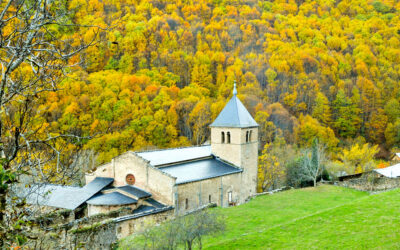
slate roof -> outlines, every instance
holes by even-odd
[[[195,181],[198,181],[211,178],[242,172],[242,170],[219,160],[214,157],[213,158],[205,159],[191,162],[176,164],[171,166],[159,168],[160,170],[173,176],[177,178],[176,184],[182,184]]]
[[[103,194],[99,194],[91,198],[92,199],[87,200],[87,203],[91,205],[103,205],[107,206],[116,205],[123,205],[136,204],[138,200],[129,197],[117,192],[113,192],[111,193]]]
[[[133,211],[133,214],[136,214],[146,212],[152,211],[156,209],[155,207],[144,205],[140,205],[138,208]]]
[[[161,208],[165,207],[165,205],[157,201],[152,198],[148,198],[150,199],[146,199],[146,203],[147,202],[152,205],[152,206],[157,208]]]
[[[79,202],[76,201],[76,197],[81,196],[81,187],[65,186],[49,184],[40,184],[33,186],[27,190],[28,195],[26,199],[28,204],[33,204],[50,206],[59,208],[72,209],[79,206]]]
[[[385,176],[386,177],[391,178],[395,178],[400,177],[400,163],[398,164],[384,168],[380,169],[376,169],[372,170],[374,171]]]
[[[236,127],[240,128],[251,127],[255,127],[259,126],[245,107],[236,95],[235,93],[230,100],[223,109],[215,120],[209,127]]]
[[[159,213],[167,211],[174,209],[174,207],[170,206],[166,206],[162,208],[155,208],[151,209],[144,207],[146,208],[141,208],[139,207],[138,209],[134,210],[133,214],[129,215],[127,215],[116,218],[113,219],[114,222],[120,222],[133,219],[136,218],[147,216],[147,215]]]
[[[32,188],[27,192],[31,192],[27,198],[27,202],[31,204],[36,204],[43,205],[60,208],[69,209],[75,209],[84,203],[93,196],[99,192],[104,188],[112,183],[114,180],[113,178],[97,177],[94,180],[83,187],[79,187],[65,186],[49,184],[40,184]]]
[[[168,164],[172,163],[185,161],[194,159],[207,157],[211,156],[211,148],[210,144],[205,146],[200,146],[181,148],[176,148],[160,150],[141,152],[135,153],[145,159],[149,161],[151,165],[155,166]]]
[[[150,197],[151,195],[152,194],[135,186],[129,185],[124,185],[126,186],[117,187],[117,188],[134,196],[140,199],[143,198]]]

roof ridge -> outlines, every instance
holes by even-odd
[[[82,188],[81,186],[75,185],[67,185],[51,183],[35,183],[30,186],[34,186],[40,188],[48,186],[60,187],[75,188]]]
[[[138,187],[134,185],[125,184],[127,185],[117,187],[115,188],[120,189],[121,187],[125,187],[128,186],[139,190],[150,194],[150,192]]]
[[[235,98],[234,99],[236,107],[236,113],[238,120],[239,124],[241,124],[241,118],[240,120],[239,109],[237,98],[238,100],[238,98],[235,94],[234,96]]]
[[[211,146],[210,144],[206,145],[194,145],[183,147],[168,148],[162,149],[147,150],[139,151],[132,151],[130,152],[137,153],[145,153],[149,152],[164,151],[180,149],[195,148]]]

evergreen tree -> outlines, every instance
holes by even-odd
[[[322,123],[323,125],[328,126],[331,124],[332,120],[332,114],[329,101],[325,95],[321,92],[318,92],[313,109],[313,111],[312,116]]]
[[[356,135],[359,128],[360,121],[359,114],[360,111],[356,103],[346,96],[343,90],[339,90],[336,96],[334,103],[334,112],[335,120],[333,124],[336,131],[341,137],[353,137]]]

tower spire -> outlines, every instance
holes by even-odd
[[[236,82],[236,80],[234,80],[234,85],[233,94],[234,96],[237,95]]]

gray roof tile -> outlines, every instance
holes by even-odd
[[[236,95],[233,95],[229,102],[226,105],[215,120],[209,127],[237,127],[241,128],[250,127],[254,127],[258,126],[258,125],[251,115]]]
[[[31,204],[36,204],[43,205],[60,208],[69,209],[73,210],[80,206],[97,193],[101,191],[105,187],[111,184],[115,180],[112,178],[96,177],[93,181],[83,187],[79,187],[65,186],[49,184],[39,184],[35,186],[30,188],[29,193],[30,193],[27,198],[27,202]]]
[[[117,187],[117,188],[134,196],[140,199],[140,198],[144,198],[152,196],[150,195],[152,194],[135,186],[129,185],[124,185],[126,186]]]
[[[149,209],[150,208],[142,209],[145,211],[137,212],[135,213],[136,209],[133,214],[123,216],[113,219],[114,222],[120,222],[133,219],[136,218],[147,216],[147,215],[159,213],[167,211],[174,209],[175,208],[171,206],[161,208]]]
[[[91,198],[92,199],[87,200],[87,203],[91,205],[108,205],[106,206],[115,205],[123,205],[136,204],[138,200],[129,197],[117,192],[113,192],[111,193],[103,194],[99,194]]]
[[[176,184],[180,184],[212,178],[220,176],[242,172],[242,170],[236,167],[230,165],[226,163],[214,158],[209,158],[211,159],[206,159],[190,162],[178,164],[166,167],[160,168],[160,170],[173,176],[177,178]]]
[[[156,209],[155,207],[144,205],[140,205],[138,208],[133,211],[133,214],[136,214],[146,212],[152,211]]]
[[[165,207],[165,205],[157,201],[152,198],[151,198],[144,200],[153,206],[157,208],[161,208]]]

